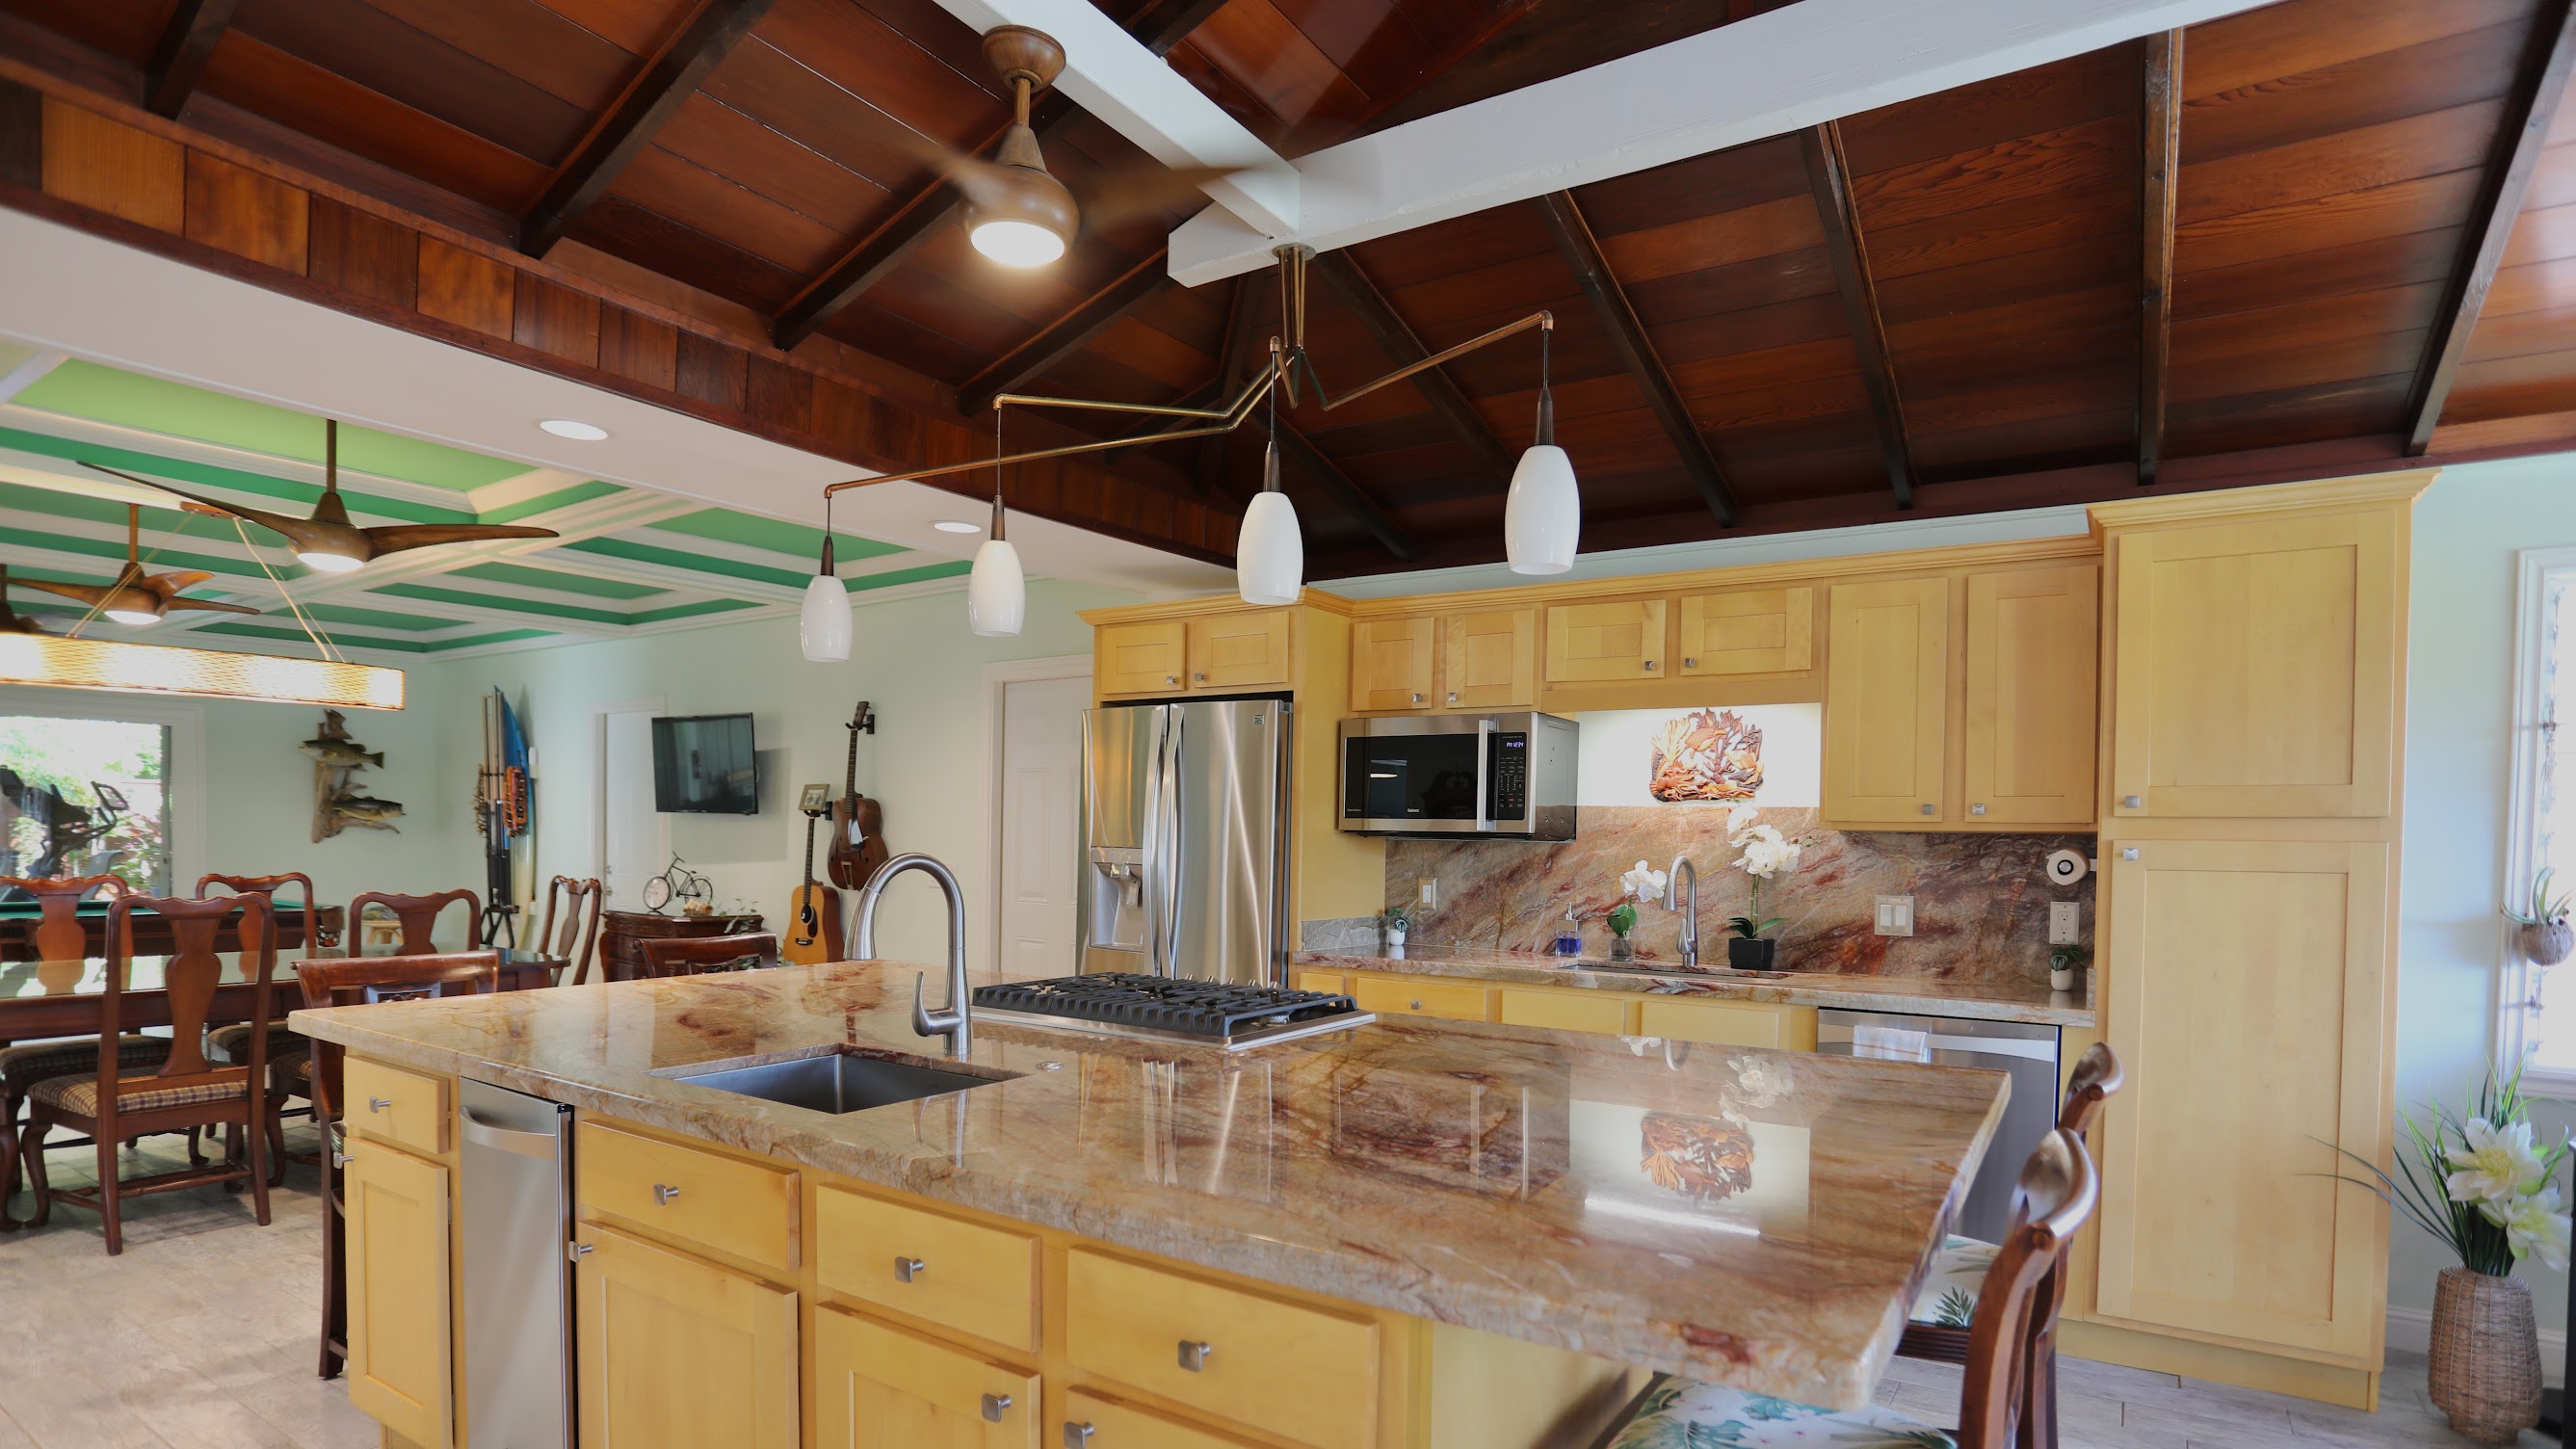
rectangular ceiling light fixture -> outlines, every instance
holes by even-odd
[[[172,694],[397,711],[405,706],[405,674],[399,669],[354,663],[173,646],[31,634],[0,635],[0,683]]]

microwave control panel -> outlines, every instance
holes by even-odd
[[[1500,819],[1516,819],[1526,813],[1529,771],[1529,739],[1525,733],[1496,734],[1491,743],[1489,816]]]

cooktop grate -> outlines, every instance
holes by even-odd
[[[987,985],[973,991],[973,1008],[1001,1020],[1025,1024],[1088,1027],[1113,1033],[1232,1046],[1286,1039],[1373,1020],[1348,995],[1121,973],[1099,974]]]

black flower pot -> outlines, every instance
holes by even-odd
[[[1767,938],[1747,938],[1738,936],[1728,939],[1729,968],[1739,971],[1773,970],[1776,942]]]

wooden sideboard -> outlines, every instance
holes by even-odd
[[[642,968],[641,941],[656,939],[694,939],[765,929],[761,915],[715,915],[702,917],[612,910],[603,911],[600,934],[600,959],[605,980],[634,980]]]

